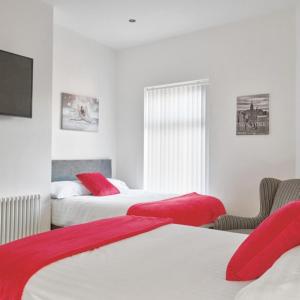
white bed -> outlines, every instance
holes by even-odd
[[[225,272],[228,261],[238,246],[247,236],[245,235],[177,225],[167,225],[156,230],[108,245],[93,251],[83,253],[54,263],[44,268],[34,275],[26,285],[22,300],[155,300],[233,300],[238,292],[249,283],[235,282],[229,282],[225,280]]]
[[[167,194],[148,192],[141,190],[137,190],[129,189],[126,183],[115,179],[108,179],[120,190],[120,194],[99,197],[93,196],[81,196],[87,193],[80,194],[80,196],[58,197],[63,199],[52,199],[52,224],[59,227],[63,227],[116,216],[126,215],[128,208],[132,205],[143,202],[147,202],[166,199],[177,195],[174,194]],[[56,160],[52,161],[52,183],[73,182],[77,180],[76,174],[88,172],[100,172],[108,178],[111,178],[112,173],[111,160],[107,159],[101,159],[97,160]]]
[[[128,208],[132,205],[137,203],[153,201],[165,199],[175,196],[174,194],[165,194],[149,192],[142,190],[136,190],[128,189],[128,190],[116,195],[96,197],[97,196],[77,196],[60,199],[52,199],[52,224],[61,227],[93,221],[116,216],[126,215]]]

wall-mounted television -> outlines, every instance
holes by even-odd
[[[33,59],[19,55],[0,50],[0,114],[3,115],[15,116],[28,118],[32,118],[32,100],[33,78]]]

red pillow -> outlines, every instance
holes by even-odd
[[[82,173],[76,175],[77,177],[88,190],[95,196],[104,196],[116,194],[118,194],[121,192],[112,184],[100,173]]]
[[[275,212],[257,227],[243,243],[239,247],[232,257],[227,267],[226,275],[226,279],[230,281],[244,281],[253,280],[257,278],[267,271],[280,256],[290,249],[300,244],[300,201],[293,201],[283,207]]]

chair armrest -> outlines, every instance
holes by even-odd
[[[214,224],[214,228],[218,230],[226,230],[249,229],[255,229],[265,218],[269,216],[273,203],[276,192],[281,181],[277,179],[271,178],[264,178],[260,184],[260,211],[257,217],[242,217],[229,215],[225,215],[221,216],[216,220]]]
[[[225,230],[248,229],[254,229],[265,219],[259,216],[255,217],[242,217],[230,215],[222,215],[224,216],[220,216],[215,222],[214,225],[214,229],[219,230]]]

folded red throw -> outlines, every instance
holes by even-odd
[[[165,218],[172,218],[174,224],[179,224],[195,226],[199,226],[213,222],[221,215],[226,213],[224,206],[220,200],[211,196],[197,194],[196,192],[189,194],[169,199],[145,203],[142,203],[131,206],[128,210],[127,215],[145,216]]]
[[[28,281],[36,272],[50,264],[59,260],[84,252],[96,249],[102,246],[146,232],[170,223],[173,221],[169,219],[150,218],[127,216],[117,217],[79,225],[72,226],[35,235],[0,246],[0,300],[20,300],[25,286]]]

